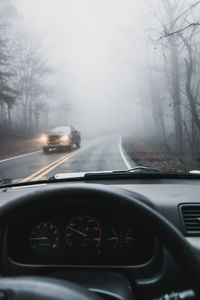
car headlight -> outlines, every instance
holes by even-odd
[[[47,136],[43,135],[42,135],[40,139],[41,139],[42,142],[46,142],[47,140]]]
[[[69,136],[64,135],[64,136],[61,137],[61,140],[64,141],[68,141],[69,140]]]

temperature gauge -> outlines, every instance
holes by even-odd
[[[119,242],[119,236],[117,232],[116,233],[115,229],[112,229],[110,234],[107,238],[108,243],[113,247],[116,247]]]
[[[124,243],[126,247],[131,247],[135,244],[136,240],[136,235],[134,230],[132,229],[128,229],[124,236]]]

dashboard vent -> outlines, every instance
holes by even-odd
[[[193,204],[195,205],[182,205],[181,208],[182,215],[184,224],[185,232],[187,235],[194,236],[200,236],[200,205]]]

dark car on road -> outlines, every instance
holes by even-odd
[[[75,130],[73,126],[69,126],[63,127],[65,126],[61,127],[55,127],[51,129],[47,133],[42,135],[41,138],[43,145],[43,151],[44,153],[48,153],[49,149],[55,149],[72,150],[75,145],[76,148],[80,148],[81,140],[80,132],[76,130]]]

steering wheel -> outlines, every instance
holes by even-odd
[[[0,225],[4,228],[6,220],[12,217],[12,214],[25,207],[29,208],[33,207],[37,207],[37,204],[47,206],[51,203],[57,204],[66,203],[68,207],[72,204],[77,205],[83,204],[89,207],[92,205],[96,207],[105,207],[117,210],[121,213],[128,214],[134,219],[142,220],[144,224],[150,228],[163,243],[183,270],[188,278],[192,289],[199,295],[200,279],[200,262],[196,253],[184,237],[176,228],[176,227],[160,214],[148,205],[148,199],[139,194],[130,192],[117,188],[94,184],[77,184],[67,185],[68,186],[61,188],[53,188],[45,189],[26,195],[7,203],[1,207],[0,214]],[[8,299],[51,300],[55,299],[60,300],[80,300],[96,300],[101,298],[79,286],[70,282],[66,281],[47,278],[33,277],[18,277],[14,278],[10,277],[0,279],[0,294],[4,292]]]

